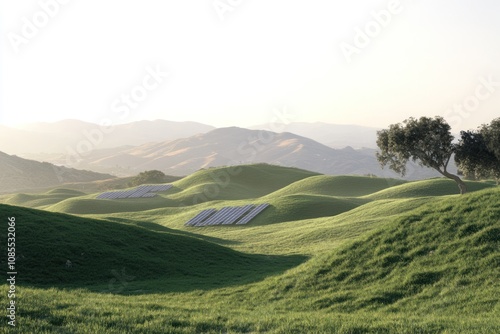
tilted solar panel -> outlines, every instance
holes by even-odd
[[[264,204],[259,205],[252,210],[245,216],[240,220],[236,222],[236,226],[237,225],[247,224],[249,222],[256,216],[266,208],[270,205],[266,203]]]
[[[236,207],[236,210],[232,212],[232,214],[225,220],[223,224],[225,225],[229,225],[232,224],[242,216],[248,212],[248,211],[254,207],[253,205],[246,205],[242,207]]]
[[[203,223],[201,226],[206,226],[219,224],[223,221],[221,220],[230,208],[231,207],[224,207],[218,211],[206,221],[204,222]]]
[[[201,212],[196,216],[184,224],[187,226],[195,226],[200,223],[206,219],[211,215],[217,211],[214,209],[208,209]]]
[[[162,184],[158,185],[142,185],[125,191],[105,192],[100,194],[95,198],[100,199],[114,199],[135,198],[149,198],[157,196],[154,192],[166,191],[173,186],[170,184]]]

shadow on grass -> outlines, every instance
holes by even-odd
[[[150,222],[139,222],[134,220],[122,218],[117,218],[114,217],[108,220],[125,223],[144,228],[150,231],[159,232],[163,232],[185,236],[191,237],[214,243],[222,245],[231,245],[242,244],[238,241],[228,240],[204,235],[190,232],[176,229],[169,228],[159,224]]]
[[[193,270],[186,269],[166,275],[156,275],[128,270],[126,264],[119,270],[110,270],[113,276],[105,280],[97,280],[93,282],[83,282],[51,284],[29,284],[17,283],[21,286],[36,288],[55,288],[67,290],[85,290],[97,293],[120,295],[136,295],[177,292],[208,291],[216,289],[234,287],[259,282],[269,277],[282,274],[286,271],[306,262],[310,257],[299,255],[292,255],[288,256],[278,255],[242,254],[245,262],[232,264],[228,262],[221,264],[214,260],[207,259],[205,267],[200,267]]]
[[[16,278],[16,285],[43,288],[83,289],[108,294],[130,294],[132,290],[138,290],[142,292],[208,290],[260,281],[270,276],[277,275],[306,261],[307,257],[298,255],[291,256],[277,255],[247,254],[219,244],[224,242],[213,237],[209,242],[196,234],[184,233],[154,224],[150,225],[136,226],[137,222],[119,223],[107,220],[98,220],[6,205],[0,205],[0,211],[9,213],[9,217],[15,217],[16,227],[16,269],[20,274]],[[7,240],[7,229],[0,230],[0,240]],[[7,266],[7,258],[0,258],[0,266]]]

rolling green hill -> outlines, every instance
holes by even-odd
[[[66,199],[74,197],[85,196],[86,194],[82,192],[76,190],[57,188],[41,194],[23,194],[25,193],[16,194],[8,198],[5,202],[7,204],[29,207],[39,207],[39,208],[58,203]]]
[[[409,182],[396,187],[393,187],[385,189],[367,196],[365,197],[372,199],[386,199],[391,198],[395,199],[400,198],[418,197],[427,196],[435,196],[456,195],[458,192],[457,184],[451,180],[443,178],[432,179],[419,181]],[[494,187],[492,184],[484,182],[465,181],[468,191],[472,192],[488,188]]]
[[[165,229],[155,232],[139,227],[102,220],[96,220],[0,204],[0,212],[16,219],[16,226],[17,271],[21,273],[18,280],[18,284],[39,286],[78,287],[93,285],[106,287],[110,281],[116,280],[118,275],[132,276],[142,280],[162,279],[168,281],[175,281],[180,279],[217,286],[232,284],[241,277],[257,277],[282,270],[301,261],[301,257],[264,256],[244,254],[213,243],[201,240],[192,236],[181,235],[170,229]],[[6,239],[6,229],[0,232],[0,238]],[[68,259],[72,264],[70,268],[65,265]],[[0,264],[5,265],[6,259],[2,257]],[[6,222],[8,217],[2,217]]]
[[[95,199],[96,195],[65,199],[46,208],[50,211],[77,214],[106,214],[118,212],[133,212],[168,207],[190,206],[207,202],[222,200],[254,199],[277,190],[292,183],[319,174],[295,168],[282,167],[263,164],[215,168],[200,171],[173,183],[173,188],[155,198],[108,200]],[[18,200],[14,203],[21,205]]]
[[[288,298],[298,298],[304,301],[296,305],[296,309],[326,309],[337,312],[353,312],[363,310],[385,310],[389,312],[415,312],[427,314],[461,314],[469,316],[477,314],[500,315],[500,226],[500,190],[492,189],[460,197],[455,197],[431,202],[396,219],[375,232],[367,235],[332,253],[323,255],[305,264],[274,281],[263,294],[282,297],[285,303]]]
[[[226,199],[253,198],[262,196],[282,188],[297,181],[314,176],[320,175],[320,174],[296,168],[286,167],[264,164],[254,164],[252,165],[247,165],[228,167],[211,168],[199,171],[179,181],[174,183],[175,187],[181,191],[189,193],[192,188],[197,189],[191,193],[199,193],[200,189],[195,188],[202,186],[217,186],[219,191],[212,191],[219,194],[212,196],[209,188],[205,196],[215,199],[221,198]]]
[[[500,189],[487,183],[468,182],[470,194],[459,196],[454,182],[442,179],[408,182],[353,176],[331,177],[299,170],[266,165],[250,165],[231,176],[229,167],[200,171],[174,183],[174,187],[152,199],[96,200],[95,196],[64,189],[55,190],[33,197],[31,201],[61,198],[60,202],[47,207],[54,211],[80,212],[84,217],[4,205],[0,205],[2,214],[16,217],[19,279],[19,301],[23,301],[24,327],[28,332],[191,333],[495,333],[500,331]],[[265,202],[271,205],[247,226],[184,227],[185,222],[204,209]],[[219,187],[218,195],[207,196],[206,187]],[[189,202],[201,194],[207,197],[197,203]],[[68,259],[73,263],[69,269],[64,265]],[[5,231],[0,231],[0,238],[6,238]],[[0,293],[7,294],[4,284]]]
[[[336,176],[321,175],[310,177],[306,179],[295,182],[269,195],[270,196],[281,196],[293,194],[307,194],[320,195],[339,196],[354,197],[367,195],[390,187],[403,184],[407,182],[402,180],[378,178],[374,178],[359,176]]]

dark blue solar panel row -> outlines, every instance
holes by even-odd
[[[106,192],[99,195],[95,198],[102,199],[113,199],[134,198],[148,198],[156,196],[155,192],[165,191],[171,188],[173,186],[170,184],[162,184],[160,185],[145,185],[134,188],[126,191]]]
[[[267,204],[256,205],[247,205],[240,207],[225,207],[217,211],[216,209],[210,209],[202,211],[196,216],[185,223],[185,226],[203,226],[226,225],[230,225],[235,223],[240,225],[242,224],[246,224],[266,208],[270,205],[266,203]]]
[[[245,205],[247,206],[240,207],[236,207],[236,210],[227,218],[225,222],[223,222],[224,225],[228,225],[232,224],[254,207],[254,205]]]
[[[209,209],[201,212],[196,216],[184,224],[187,226],[194,226],[201,222],[217,211],[216,209]]]
[[[266,208],[270,205],[266,203],[267,204],[263,204],[259,205],[252,210],[240,220],[237,223],[236,221],[237,226],[239,224],[246,224],[249,222],[256,216]]]

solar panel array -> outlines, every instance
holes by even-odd
[[[225,207],[217,211],[215,208],[204,210],[194,217],[185,223],[185,226],[196,226],[198,227],[203,226],[226,225],[230,225],[236,223],[236,225],[240,225],[247,224],[261,212],[270,205],[265,203],[258,205],[247,205],[240,207]]]
[[[101,199],[114,199],[135,198],[148,198],[155,197],[157,192],[165,191],[171,188],[173,186],[170,184],[161,184],[157,185],[144,185],[125,191],[105,192],[97,196],[96,198]]]

